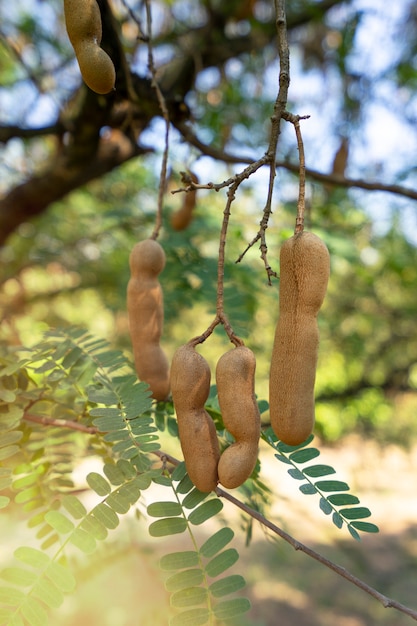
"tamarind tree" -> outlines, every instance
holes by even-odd
[[[242,539],[250,547],[257,528],[299,550],[395,612],[393,619],[417,620],[417,610],[379,590],[287,532],[273,519],[279,488],[264,467],[272,461],[276,476],[289,475],[300,492],[351,540],[372,539],[379,530],[368,507],[331,464],[317,462],[321,447],[311,436],[295,447],[280,441],[269,425],[268,378],[279,297],[279,251],[283,241],[306,226],[325,241],[331,257],[331,277],[319,323],[321,340],[315,393],[316,417],[314,436],[330,444],[353,432],[380,442],[412,447],[415,436],[417,337],[415,203],[415,111],[416,3],[371,8],[360,0],[229,0],[79,0],[80,15],[95,8],[94,52],[99,45],[115,68],[114,90],[98,94],[85,85],[65,25],[63,0],[18,0],[0,6],[0,305],[2,314],[0,345],[0,523],[5,537],[0,584],[0,624],[22,625],[64,624],[68,597],[80,597],[83,581],[122,554],[127,559],[138,554],[138,562],[130,563],[134,587],[160,581],[163,595],[128,617],[125,624],[256,624],[256,597],[240,566]],[[158,239],[167,258],[160,280],[164,296],[164,328],[160,338],[167,356],[194,337],[211,370],[230,346],[247,344],[256,356],[256,398],[245,382],[239,397],[262,422],[258,454],[250,440],[250,477],[235,490],[219,485],[209,494],[198,490],[189,478],[179,442],[175,407],[170,396],[157,402],[135,369],[126,305],[130,252],[137,240]],[[235,442],[223,418],[214,377],[200,408],[223,452]],[[159,564],[147,571],[148,532]],[[117,614],[103,615],[99,623],[118,623]],[[233,383],[223,406],[234,408]],[[109,600],[123,596],[116,579]]]

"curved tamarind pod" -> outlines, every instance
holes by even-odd
[[[215,425],[210,416],[204,408],[210,389],[210,369],[204,357],[198,353],[191,344],[185,344],[176,350],[171,365],[171,373],[170,377],[173,402],[177,416],[179,436],[187,471],[191,480],[198,490],[207,493],[215,489],[218,482],[217,466],[220,454]]]
[[[185,230],[189,225],[193,218],[193,214],[196,204],[197,189],[192,189],[186,192],[184,198],[181,208],[174,212],[171,216],[171,224],[174,230],[179,231]],[[192,181],[197,184],[199,182],[197,177],[194,173],[190,172],[189,176]]]
[[[89,88],[100,94],[109,93],[114,87],[116,76],[114,65],[110,57],[100,46],[102,35],[102,26],[100,10],[96,0],[64,0],[64,12],[66,27],[69,39],[74,49],[83,79]]]
[[[317,316],[324,299],[330,272],[330,259],[328,249],[321,239],[312,233],[303,232],[293,236],[282,244],[280,256],[280,284],[279,317],[276,328],[271,360],[269,387],[269,397],[271,426],[278,438],[289,445],[299,445],[312,433],[315,419],[314,390],[319,342]]]
[[[254,381],[256,362],[253,352],[247,347],[242,345],[231,350],[222,355],[217,364],[216,371],[216,379],[219,403],[224,425],[236,440],[222,453],[218,466],[219,481],[225,488],[236,488],[248,479],[254,469],[258,456],[258,447],[261,423],[259,410],[256,400],[254,388]]]
[[[133,248],[130,257],[130,263],[131,277],[128,284],[127,293],[127,304],[130,332],[136,370],[139,378],[148,383],[152,391],[153,398],[159,401],[166,400],[170,392],[169,375],[169,364],[165,354],[160,345],[164,317],[163,306],[163,295],[158,276],[165,266],[165,254],[162,247],[154,240],[148,239],[137,243]]]
[[[101,48],[93,43],[85,42],[77,46],[75,51],[82,77],[87,86],[96,93],[101,94],[106,94],[113,90],[115,84],[116,76],[114,65],[107,53]]]

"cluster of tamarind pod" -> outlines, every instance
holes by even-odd
[[[209,492],[215,489],[219,481],[224,487],[232,489],[241,485],[249,478],[253,471],[258,457],[258,447],[261,425],[260,414],[254,391],[255,369],[256,364],[253,352],[244,345],[238,345],[221,356],[216,367],[216,379],[218,399],[224,425],[236,441],[228,446],[221,455],[215,424],[204,407],[209,395],[210,387],[210,368],[203,356],[197,352],[193,343],[189,342],[175,351],[171,366],[171,385],[172,397],[177,417],[180,442],[188,474],[194,485],[202,492]]]
[[[214,490],[219,482],[227,488],[235,488],[244,482],[251,474],[257,461],[260,430],[260,415],[254,392],[255,360],[253,352],[244,345],[239,345],[224,354],[219,360],[216,370],[216,377],[219,404],[225,426],[236,440],[221,455],[215,424],[204,407],[209,395],[211,374],[208,363],[191,342],[177,349],[174,355],[170,370],[167,358],[160,345],[163,323],[163,296],[158,277],[165,265],[165,252],[155,239],[146,239],[135,244],[130,255],[130,277],[127,289],[127,306],[131,339],[136,370],[139,378],[149,384],[154,399],[158,401],[167,400],[171,391],[178,422],[179,436],[187,470],[191,480],[200,491],[207,492]]]
[[[158,277],[165,265],[165,253],[159,243],[151,238],[135,244],[130,256],[130,278],[127,291],[127,306],[135,365],[139,378],[149,384],[153,398],[159,401],[167,400],[171,392],[177,417],[179,436],[187,471],[192,482],[202,492],[212,492],[219,483],[230,489],[238,487],[250,477],[256,464],[261,427],[260,413],[255,394],[255,373],[256,363],[254,353],[239,340],[235,346],[220,357],[216,367],[216,379],[218,398],[224,426],[236,440],[221,453],[215,424],[205,407],[210,391],[211,372],[208,363],[196,349],[199,339],[190,341],[175,351],[170,368],[167,358],[160,345],[163,322],[163,296]],[[276,328],[270,365],[269,404],[271,425],[278,439],[290,445],[299,445],[312,433],[315,417],[314,390],[319,342],[317,316],[324,299],[330,272],[330,259],[327,247],[319,237],[309,232],[299,232],[284,242],[280,254],[280,283],[279,316]]]
[[[102,38],[102,24],[100,10],[96,0],[64,0],[64,17],[68,36],[74,50],[83,80],[91,90],[99,94],[106,94],[113,90],[116,78],[115,67],[110,57],[100,46]]]

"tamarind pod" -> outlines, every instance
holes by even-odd
[[[114,88],[116,76],[114,65],[110,57],[100,46],[102,35],[102,26],[100,10],[96,0],[64,0],[64,12],[66,27],[69,39],[74,49],[83,79],[87,86],[95,92],[101,94],[109,93]]]
[[[109,56],[104,50],[94,43],[85,41],[74,48],[82,77],[86,85],[94,92],[100,94],[106,94],[113,90],[115,85],[116,75],[114,64]]]
[[[193,213],[196,205],[197,189],[192,189],[186,192],[184,198],[181,208],[174,212],[171,216],[171,224],[174,230],[179,231],[185,230],[189,225],[193,218]],[[190,173],[191,180],[195,183],[199,182],[197,177],[194,173]]]
[[[152,397],[158,401],[166,400],[170,392],[169,375],[169,363],[165,354],[160,345],[164,319],[163,304],[163,293],[158,277],[165,265],[165,254],[160,244],[153,240],[149,239],[136,243],[129,258],[131,275],[127,289],[127,305],[130,333],[136,371],[140,380],[148,383],[152,391]]]
[[[231,350],[222,355],[217,364],[216,371],[216,379],[219,404],[224,424],[228,431],[232,434],[236,441],[232,444],[222,453],[218,466],[218,474],[220,483],[227,488],[236,488],[248,479],[255,467],[258,456],[258,447],[261,423],[259,410],[255,395],[254,385],[256,362],[253,352],[247,347],[242,345]]]
[[[180,442],[188,475],[197,489],[203,492],[208,493],[216,488],[218,481],[217,467],[220,454],[215,425],[210,416],[204,408],[210,389],[210,369],[204,357],[198,353],[192,345],[186,343],[175,351],[171,365],[170,380],[173,403],[177,417]]]
[[[96,0],[64,0],[64,14],[67,33],[70,41],[75,49],[82,42],[86,41],[95,42],[98,46],[101,42],[102,36],[102,26],[100,10]]]
[[[312,433],[315,419],[314,389],[319,345],[319,332],[317,322],[317,316],[324,299],[330,272],[330,261],[328,249],[319,237],[310,232],[302,232],[285,241],[281,248],[280,257],[280,285],[279,318],[276,327],[270,367],[269,392],[270,415],[271,425],[278,438],[288,445],[299,445]]]

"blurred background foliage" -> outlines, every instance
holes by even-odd
[[[317,386],[317,434],[329,443],[353,432],[379,440],[409,446],[416,438],[417,379],[416,294],[417,283],[415,202],[398,194],[365,191],[356,185],[340,187],[316,181],[308,178],[308,227],[324,238],[331,252],[332,272],[328,295],[320,316],[321,344]],[[312,117],[302,124],[308,168],[351,178],[416,187],[416,168],[409,155],[416,153],[415,43],[417,4],[410,0],[396,7],[369,4],[365,0],[321,2],[302,0],[287,5],[292,69],[289,110]],[[107,338],[130,355],[125,299],[130,249],[137,240],[149,236],[153,228],[159,180],[162,123],[156,110],[136,141],[151,150],[51,203],[38,217],[23,219],[5,240],[0,251],[1,340],[4,348],[22,343],[31,345],[47,327],[77,324]],[[193,44],[194,80],[180,95],[190,110],[193,130],[208,147],[246,158],[261,156],[268,141],[269,119],[277,89],[278,71],[272,4],[263,0],[233,3],[176,1],[152,1],[154,24],[154,53],[162,83],[170,93],[180,89],[180,62]],[[0,7],[0,99],[2,212],[10,190],[41,172],[60,150],[53,132],[24,134],[72,116],[82,85],[65,32],[60,1],[20,1]],[[180,171],[192,168],[203,182],[221,182],[242,167],[203,155],[173,127],[171,135],[169,187],[164,200],[164,225],[160,239],[168,258],[162,279],[165,301],[164,347],[170,356],[179,344],[203,331],[215,313],[218,240],[226,192],[199,191],[194,220],[188,229],[178,233],[170,226],[170,215],[181,204],[182,195],[169,192],[181,186]],[[278,309],[278,280],[269,287],[256,244],[237,264],[236,260],[256,234],[266,197],[267,181],[260,171],[241,186],[233,206],[226,251],[225,283],[226,311],[235,330],[257,354],[257,396],[266,399],[270,351]],[[278,273],[279,244],[293,232],[298,177],[284,166],[298,161],[292,127],[282,127],[273,216],[267,233],[270,263]],[[113,2],[112,6],[120,24],[122,40],[131,69],[146,79],[146,46],[137,38],[139,21],[132,20],[127,7],[144,23],[142,3]],[[228,341],[219,327],[202,349],[213,367]],[[206,59],[207,51],[196,47],[196,35],[208,28],[213,42],[212,59]],[[337,167],[335,155],[343,144],[348,150]],[[115,132],[105,127],[100,134]]]

